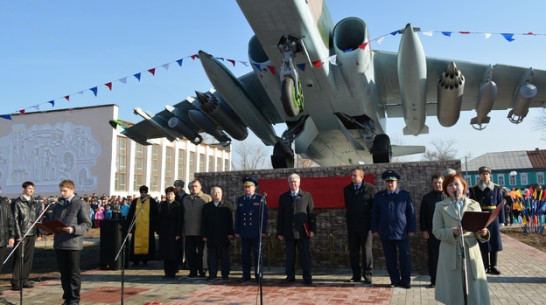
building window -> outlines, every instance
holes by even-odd
[[[229,161],[230,160],[226,159],[224,161],[224,171],[229,171],[230,167],[229,166]]]
[[[185,174],[186,170],[185,167],[186,163],[185,154],[185,150],[183,149],[179,149],[178,160],[178,168],[177,179],[181,179],[184,180],[185,178]]]
[[[214,158],[213,156],[209,156],[208,159],[208,170],[209,172],[213,172],[217,170],[216,169],[214,166]]]
[[[528,174],[526,173],[521,173],[520,177],[521,181],[521,183],[524,187],[525,186],[528,184]]]
[[[199,157],[199,172],[205,172],[205,156],[204,154],[200,154]]]
[[[544,172],[537,172],[537,184],[542,185],[544,185]]]
[[[189,165],[189,179],[192,180],[194,179],[194,175],[196,167],[195,159],[196,155],[197,154],[193,151],[190,152]]]
[[[156,144],[152,145],[151,166],[150,188],[150,190],[156,192],[160,192],[160,165],[161,167],[160,159],[160,146]]]
[[[469,187],[472,185],[471,182],[471,176],[467,175],[465,175],[464,178]]]
[[[217,166],[216,171],[220,171],[219,172],[223,171],[222,166],[222,159],[219,157],[218,156],[216,162]]]
[[[145,171],[146,147],[140,144],[136,143],[135,150],[135,158],[134,181],[134,192],[138,192],[140,187],[140,186],[145,185]]]
[[[497,181],[500,186],[504,186],[505,185],[504,174],[498,174],[497,177]]]
[[[510,175],[509,178],[509,183],[511,186],[515,186],[517,183],[517,175]]]
[[[127,138],[119,136],[118,135],[116,145],[116,163],[115,186],[115,191],[127,191]]]
[[[476,176],[475,177],[475,184],[478,184],[481,180],[480,181],[480,176],[478,175]]]
[[[169,186],[173,185],[174,179],[173,180],[174,162],[174,149],[171,147],[166,146],[168,147],[165,147],[165,165],[164,180],[164,184],[165,186]]]

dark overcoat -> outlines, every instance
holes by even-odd
[[[503,202],[503,197],[500,185],[495,184],[492,190],[487,187],[482,191],[477,184],[471,187],[469,191],[470,198],[478,202],[483,212],[492,213],[497,206]],[[492,252],[501,251],[503,250],[500,232],[500,224],[505,222],[505,218],[504,209],[501,209],[498,215],[492,223],[487,227],[491,234],[489,241],[480,245],[480,247],[483,251]]]
[[[159,240],[159,252],[162,259],[167,260],[179,260],[180,248],[179,242],[176,237],[182,238],[182,222],[183,218],[181,205],[176,200],[170,203],[166,201],[162,201],[160,205],[158,230]]]
[[[410,193],[404,190],[396,189],[394,193],[390,194],[385,190],[378,192],[374,198],[372,210],[372,225],[371,229],[373,233],[379,232],[381,240],[401,240],[409,238],[408,233],[412,232],[416,233],[416,219],[412,199]]]
[[[309,231],[316,233],[316,216],[314,212],[314,203],[311,194],[300,189],[296,198],[292,198],[291,191],[282,194],[279,199],[279,206],[277,218],[277,235],[283,235],[285,239],[293,239],[308,238],[306,230],[306,222],[309,227]]]
[[[207,239],[207,247],[209,248],[227,246],[231,245],[228,236],[229,235],[234,235],[233,222],[233,218],[231,210],[232,203],[227,201],[221,200],[216,207],[212,201],[203,206],[202,217],[202,236]]]

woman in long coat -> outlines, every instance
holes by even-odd
[[[166,196],[166,200],[160,203],[159,222],[158,228],[160,255],[164,263],[164,267],[165,279],[173,279],[179,270],[178,266],[180,261],[179,252],[179,241],[182,236],[182,209],[180,204],[175,199],[175,191],[174,187],[167,187],[165,191]]]
[[[465,180],[458,174],[447,176],[443,183],[443,191],[450,197],[437,203],[433,217],[433,234],[441,241],[440,246],[436,280],[435,295],[436,300],[449,305],[464,304],[464,296],[462,280],[462,264],[460,252],[459,215],[464,215],[464,211],[481,211],[479,203],[464,196],[467,191],[467,185]],[[462,231],[465,243],[465,249],[467,272],[467,278],[469,289],[467,304],[485,305],[490,304],[490,299],[485,270],[482,261],[478,242],[486,242],[490,237],[489,231],[485,227],[475,232]],[[456,205],[462,203],[462,207]]]

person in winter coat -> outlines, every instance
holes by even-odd
[[[233,219],[231,209],[232,203],[222,199],[222,189],[214,186],[211,190],[212,201],[208,203],[203,207],[202,216],[202,239],[206,242],[208,250],[208,261],[209,275],[207,280],[211,280],[217,278],[218,264],[218,259],[221,258],[221,269],[222,279],[226,280],[229,279],[230,267],[230,260],[229,253],[230,239],[234,238]]]
[[[165,201],[160,202],[158,230],[159,240],[159,252],[164,264],[164,279],[174,279],[179,269],[179,241],[182,237],[182,225],[183,217],[181,204],[175,200],[175,187],[167,187],[165,191],[166,197]]]
[[[464,304],[464,292],[462,282],[462,260],[460,254],[461,238],[459,228],[459,222],[466,211],[481,211],[479,203],[464,196],[467,190],[467,184],[460,174],[445,176],[443,187],[444,193],[450,197],[436,204],[433,219],[433,234],[441,241],[438,261],[435,292],[436,300],[446,304],[453,305]],[[482,261],[479,244],[489,241],[490,233],[486,227],[475,232],[463,231],[467,272],[468,292],[468,305],[485,305],[490,304],[490,298],[485,269]]]

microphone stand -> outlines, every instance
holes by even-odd
[[[468,290],[468,274],[467,269],[465,248],[466,248],[463,234],[462,219],[462,212],[458,211],[459,220],[458,227],[459,227],[460,245],[460,254],[462,265],[461,271],[464,302],[465,305],[467,304],[469,291]],[[458,206],[456,209],[458,210]],[[457,203],[458,201],[454,202]]]
[[[262,230],[264,219],[264,215],[266,199],[267,193],[264,193],[260,201],[259,214],[260,212],[259,229],[259,237],[258,260],[257,270],[260,296],[260,304],[263,305],[263,249],[263,245]]]
[[[124,303],[124,273],[125,269],[126,249],[126,244],[133,228],[139,215],[141,212],[144,206],[144,204],[142,204],[137,212],[133,217],[129,226],[126,234],[118,252],[115,257],[114,261],[118,260],[121,253],[122,258],[121,259],[121,266],[122,264],[121,271],[121,305],[125,304]],[[136,207],[136,202],[135,204],[135,209]]]
[[[19,281],[20,295],[20,304],[23,305],[23,280],[22,275],[23,277],[24,255],[25,243],[25,239],[35,227],[36,223],[40,221],[45,213],[49,208],[53,202],[50,202],[43,210],[40,214],[25,233],[21,239],[21,241],[16,244],[10,253],[4,261],[2,265],[4,265],[15,252],[21,244],[20,269],[20,277]]]

